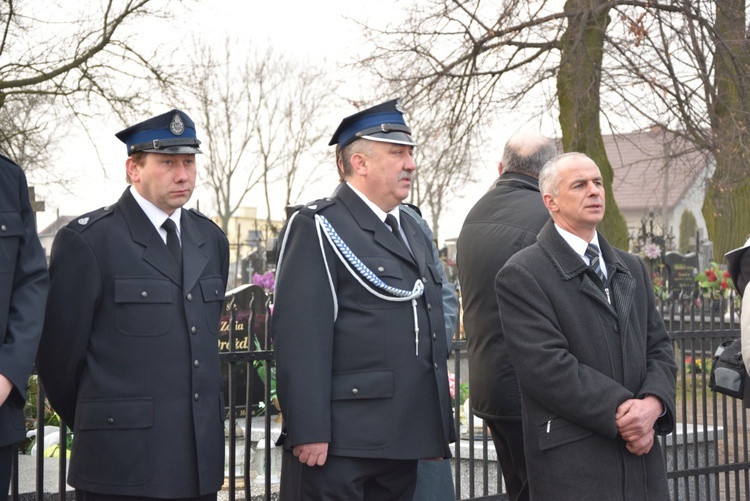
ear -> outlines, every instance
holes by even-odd
[[[502,175],[503,170],[503,166],[502,161],[498,163],[498,175]]]
[[[367,160],[366,156],[362,153],[354,153],[351,158],[350,162],[355,173],[358,175],[363,177],[367,175],[368,167]]]
[[[554,212],[558,211],[559,207],[555,197],[548,193],[543,195],[543,202],[545,206],[550,212]]]
[[[136,162],[132,158],[128,157],[126,161],[126,172],[129,179],[134,183],[140,182],[140,170]]]

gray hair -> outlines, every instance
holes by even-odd
[[[352,176],[353,170],[350,160],[353,155],[359,153],[372,154],[371,141],[364,139],[358,139],[339,149],[337,144],[336,151],[336,161],[340,176],[342,181]]]
[[[507,142],[504,148],[502,159],[502,164],[503,172],[517,172],[526,174],[534,177],[538,177],[543,167],[549,160],[557,155],[557,148],[554,142],[550,139],[537,133],[527,132],[522,132],[511,137]]]
[[[568,152],[554,157],[547,162],[543,167],[539,175],[539,186],[542,196],[549,194],[556,196],[559,194],[559,174],[558,169],[560,161],[569,157],[580,157],[590,159],[586,154],[578,152]]]

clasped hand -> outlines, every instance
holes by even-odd
[[[615,418],[619,433],[626,442],[626,448],[633,454],[641,456],[648,453],[653,446],[655,437],[654,424],[663,411],[663,404],[657,397],[650,395],[642,399],[628,399],[617,407]]]

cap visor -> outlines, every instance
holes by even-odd
[[[204,153],[198,147],[192,146],[173,146],[165,148],[157,149],[145,149],[140,151],[153,153],[168,154],[200,154]]]
[[[413,146],[417,146],[417,144],[412,140],[410,135],[404,132],[396,131],[392,132],[378,132],[366,135],[361,137],[362,139],[366,139],[374,141],[398,144]]]

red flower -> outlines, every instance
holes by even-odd
[[[717,280],[717,278],[715,272],[712,270],[707,270],[705,273],[707,278],[709,282],[713,282]]]
[[[731,276],[728,270],[725,270],[723,273],[723,278],[729,278]]]
[[[727,281],[725,280],[721,282],[720,287],[722,290],[726,290],[729,287]]]

